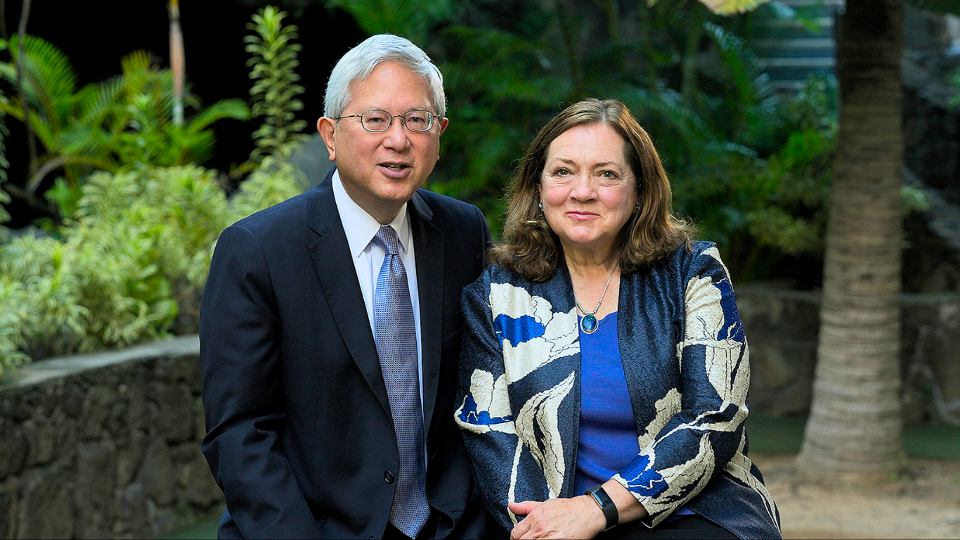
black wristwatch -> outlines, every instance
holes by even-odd
[[[606,520],[606,526],[604,531],[611,529],[619,523],[619,516],[617,507],[600,484],[587,490],[584,494],[588,495],[599,505]]]

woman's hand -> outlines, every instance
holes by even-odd
[[[525,516],[513,529],[510,536],[511,540],[541,538],[562,538],[585,539],[593,538],[605,528],[606,523],[605,518],[599,506],[588,496],[584,495],[571,498],[551,499],[541,502],[534,501],[514,502],[509,503],[510,510],[519,516]]]

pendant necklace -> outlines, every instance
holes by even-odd
[[[580,329],[587,334],[592,334],[599,328],[599,322],[595,315],[600,308],[604,297],[613,275],[617,269],[617,265],[615,265],[609,276],[603,291],[596,307],[592,312],[587,312],[580,304],[574,290],[574,295],[577,308],[585,314],[580,321]]]

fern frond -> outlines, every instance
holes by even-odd
[[[24,74],[24,88],[28,102],[34,107],[41,111],[42,117],[56,129],[68,115],[74,104],[69,98],[75,93],[77,77],[67,56],[55,46],[39,37],[27,35],[24,39]],[[15,63],[19,55],[19,38],[15,36],[10,39],[10,51]]]
[[[226,100],[222,100],[210,106],[205,108],[192,118],[183,130],[188,133],[197,133],[206,129],[213,123],[219,120],[226,119],[231,119],[244,121],[250,119],[250,109],[242,100],[236,99],[230,99]]]

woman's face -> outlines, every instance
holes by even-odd
[[[596,262],[604,262],[612,253],[618,233],[630,218],[637,204],[637,197],[634,174],[626,159],[625,140],[608,124],[591,124],[574,127],[564,132],[550,143],[547,151],[546,164],[541,174],[540,192],[544,215],[549,226],[558,235],[565,252],[574,256],[578,254],[594,258]]]

